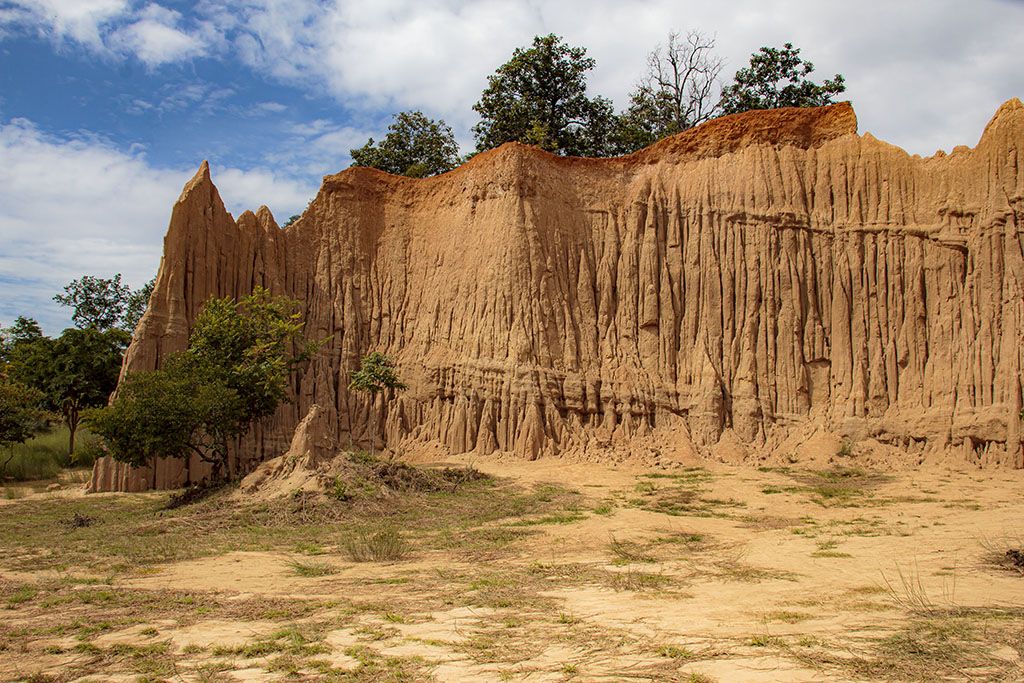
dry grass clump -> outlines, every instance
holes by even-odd
[[[418,467],[401,461],[389,460],[371,456],[363,452],[353,452],[344,457],[339,456],[319,478],[321,486],[327,495],[339,501],[349,501],[368,498],[385,498],[396,494],[454,492],[466,484],[490,481],[489,477],[471,467],[434,469]]]
[[[309,578],[326,576],[336,574],[339,570],[330,564],[319,562],[304,562],[297,560],[293,560],[288,563],[294,573],[298,576]]]
[[[354,538],[348,540],[344,545],[346,551],[351,560],[355,562],[390,562],[402,560],[408,555],[411,549],[409,543],[400,532],[392,528],[385,528],[373,533],[360,533]]]
[[[908,625],[886,636],[874,639],[853,651],[839,652],[824,646],[809,648],[786,648],[791,656],[805,665],[824,670],[839,671],[852,678],[885,681],[910,681],[923,683],[972,680],[987,681],[1020,681],[1024,671],[1019,662],[995,655],[996,650],[1007,645],[1020,647],[1019,634],[1024,614],[1020,611],[953,609],[934,611],[930,616],[914,616]]]
[[[787,471],[782,472],[799,482],[799,486],[763,486],[760,491],[766,494],[789,493],[799,493],[808,496],[811,502],[826,507],[855,507],[864,505],[874,497],[873,490],[888,479],[886,476],[869,472],[857,467],[839,467],[831,469],[798,474]]]
[[[1006,564],[1024,573],[1024,549],[1018,548],[1006,550],[1003,556],[1004,556]]]

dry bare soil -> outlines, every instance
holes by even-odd
[[[471,463],[484,477],[470,477],[463,469],[420,481],[415,471],[362,459],[364,476],[340,480],[323,495],[300,492],[274,500],[252,500],[230,489],[190,505],[167,509],[168,493],[83,495],[76,491],[40,493],[0,503],[0,681],[168,681],[1024,681],[1024,577],[1005,552],[1024,545],[1023,473],[941,471],[877,473],[844,466],[825,470],[736,468],[722,465],[644,470],[542,460],[530,463],[490,458]]]

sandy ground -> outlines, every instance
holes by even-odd
[[[1019,608],[1024,607],[1024,575],[994,565],[992,555],[1022,539],[1024,473],[1008,471],[930,471],[897,473],[873,480],[851,500],[815,502],[799,473],[712,465],[671,478],[673,471],[657,471],[653,477],[626,468],[550,461],[524,462],[474,458],[475,468],[527,485],[556,484],[584,494],[578,520],[533,526],[536,532],[517,541],[515,553],[482,562],[466,561],[440,550],[423,551],[397,563],[352,562],[336,548],[313,558],[334,573],[319,577],[297,576],[295,552],[235,552],[157,567],[153,573],[119,580],[130,589],[207,591],[239,601],[318,600],[326,609],[288,624],[320,623],[320,674],[304,660],[284,673],[270,655],[238,653],[228,660],[213,656],[214,648],[238,649],[273,638],[285,622],[274,618],[161,620],[110,630],[90,642],[100,648],[159,639],[173,653],[197,652],[172,680],[274,681],[301,680],[353,680],[522,681],[775,681],[927,680],[919,672],[853,667],[824,661],[821,653],[854,659],[911,624],[947,619],[985,619],[1002,609],[1016,614],[1008,639],[985,641],[985,665],[932,680],[1024,680]],[[16,656],[0,646],[0,664],[14,656],[22,674],[0,674],[0,680],[142,681],[139,674],[63,677],[67,661],[46,656],[45,637]],[[477,593],[508,579],[511,598],[466,604],[446,593],[446,576],[470,577]],[[700,490],[701,508],[669,515],[646,503],[676,490],[681,483]],[[405,679],[388,669],[373,675],[358,667],[367,656],[417,663]],[[541,576],[542,586],[530,589],[535,599],[517,601],[515,581],[524,576]],[[26,658],[34,658],[46,678],[26,678]],[[6,580],[23,581],[33,577],[4,570]]]

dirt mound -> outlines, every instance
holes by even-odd
[[[404,493],[428,493],[442,491],[454,491],[462,484],[487,478],[483,474],[471,467],[426,468],[395,460],[373,456],[361,451],[340,454],[311,466],[310,459],[296,459],[283,456],[264,462],[253,472],[242,479],[236,495],[248,500],[269,500],[286,496],[299,497],[311,494],[321,494],[338,501],[345,502],[363,499],[385,498]]]
[[[282,231],[265,206],[234,219],[225,211],[205,162],[174,207],[153,299],[126,357],[124,372],[152,369],[167,353],[183,347],[202,302],[211,296],[245,296],[257,285],[303,301],[309,337],[329,340],[294,384],[294,400],[239,444],[231,465],[236,475],[287,451],[295,430],[314,404],[323,407],[323,447],[348,442],[414,451],[414,444],[438,444],[451,453],[508,453],[520,458],[630,452],[662,434],[671,458],[805,458],[800,446],[817,430],[880,460],[916,464],[942,458],[979,466],[1024,466],[1021,444],[1021,350],[1024,339],[1024,165],[1019,161],[1024,135],[1024,104],[1011,99],[994,116],[977,145],[923,159],[856,131],[856,118],[848,104],[819,109],[752,112],[710,122],[631,156],[606,160],[563,159],[523,145],[507,144],[439,177],[413,180],[359,168],[328,177],[302,217]],[[104,459],[95,468],[92,490],[138,490],[201,481],[208,467],[194,458],[134,471]],[[347,374],[369,350],[393,355],[409,391],[370,400],[347,390]]]

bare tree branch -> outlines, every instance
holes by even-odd
[[[722,59],[714,55],[715,38],[691,29],[683,38],[678,32],[670,32],[667,46],[659,46],[647,56],[648,73],[639,87],[656,100],[662,101],[677,132],[688,129],[714,117],[718,104],[711,101],[724,63]]]

